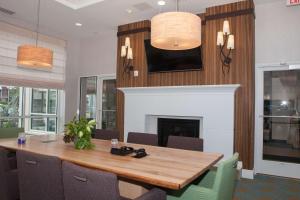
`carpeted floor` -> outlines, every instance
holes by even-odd
[[[269,176],[261,175],[256,175],[254,180],[243,179],[238,182],[237,186],[234,200],[300,200],[300,180],[290,179],[278,177]]]

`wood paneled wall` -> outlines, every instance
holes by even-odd
[[[245,169],[253,169],[254,161],[254,63],[254,42],[255,28],[254,5],[252,0],[239,2],[210,8],[206,8],[206,13],[198,15],[202,18],[202,48],[204,69],[200,71],[193,71],[147,74],[147,68],[146,57],[144,47],[144,39],[150,39],[150,21],[145,21],[119,26],[118,35],[118,51],[117,74],[117,87],[136,87],[159,86],[191,85],[242,84],[236,94],[235,117],[235,151],[239,152]],[[223,74],[216,41],[217,32],[222,30],[222,26],[225,19],[229,20],[231,28],[231,32],[235,35],[235,50],[233,51],[231,67],[229,73]],[[133,65],[139,72],[139,76],[134,78],[132,74],[123,73],[123,68],[120,56],[120,49],[126,37],[130,36],[134,55]],[[124,96],[119,90],[117,93],[117,125],[120,132],[124,133]]]

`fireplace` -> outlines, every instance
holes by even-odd
[[[167,118],[158,118],[157,121],[157,126],[158,142],[159,146],[167,146],[168,137],[171,135],[176,136],[192,137],[199,138],[200,126],[200,120],[188,119]]]
[[[167,118],[199,120],[200,124],[199,138],[203,139],[203,152],[218,152],[224,154],[224,159],[230,158],[233,154],[234,150],[234,99],[235,91],[240,85],[199,85],[195,86],[176,86],[154,87],[142,87],[118,88],[123,91],[125,96],[124,113],[124,141],[127,141],[128,132],[142,132],[152,134],[158,134],[158,118]]]

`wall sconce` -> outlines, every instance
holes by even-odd
[[[230,56],[231,53],[234,48],[234,35],[232,34],[230,34],[230,30],[229,21],[227,20],[225,20],[223,24],[223,31],[218,32],[217,37],[217,46],[219,46],[220,50],[220,59],[222,63],[222,70],[224,75],[225,73],[225,69],[227,69],[227,73],[229,72],[230,68],[230,64],[232,60],[232,59]],[[225,49],[224,48],[226,44],[227,46],[227,52],[226,54]]]
[[[129,73],[131,70],[132,72],[134,68],[132,64],[133,56],[133,52],[131,47],[130,46],[130,39],[131,38],[127,37],[125,39],[125,46],[124,44],[121,48],[121,56],[123,59],[123,64],[124,72]]]

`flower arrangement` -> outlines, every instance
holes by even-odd
[[[96,125],[96,121],[95,120],[91,120],[89,121],[85,118],[81,118],[77,120],[75,116],[74,119],[65,125],[64,138],[64,142],[67,143],[74,142],[75,149],[80,149],[78,150],[85,149],[91,149],[95,146],[91,143],[91,136],[92,130],[95,126]]]

